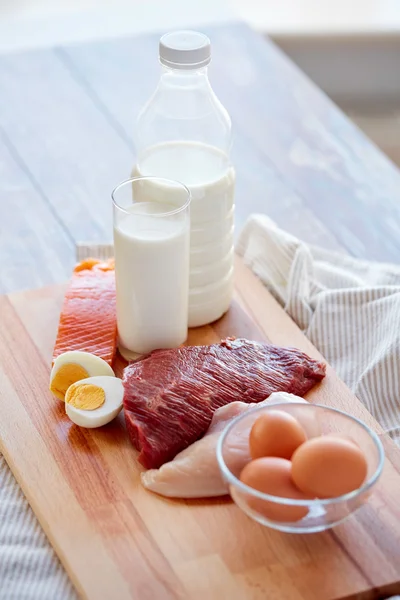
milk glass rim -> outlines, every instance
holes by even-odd
[[[339,504],[353,499],[371,489],[382,473],[385,457],[383,446],[378,436],[374,431],[358,418],[336,408],[324,405],[311,403],[307,404],[295,402],[282,403],[278,401],[267,405],[255,407],[239,415],[227,425],[218,439],[216,452],[217,460],[220,470],[224,478],[227,482],[249,496],[277,504],[292,506],[326,506]],[[228,436],[238,423],[244,420],[252,414],[272,409],[276,409],[279,407],[291,407],[309,410],[318,409],[323,409],[329,412],[335,413],[347,418],[359,426],[367,433],[374,444],[378,457],[378,465],[373,473],[360,487],[353,491],[333,498],[316,499],[308,499],[302,500],[280,497],[261,492],[245,484],[233,474],[226,463],[223,455],[225,442]]]
[[[131,185],[137,181],[156,181],[179,186],[187,192],[187,200],[183,205],[173,210],[161,213],[157,213],[151,216],[153,217],[160,218],[172,216],[180,213],[186,210],[190,206],[191,200],[191,194],[189,188],[183,183],[177,180],[156,176],[139,176],[127,179],[121,182],[115,187],[111,193],[112,202],[115,208],[127,214],[131,214],[130,211],[120,205],[116,200],[115,196],[120,189],[129,184]],[[155,202],[143,202],[138,204],[151,204]],[[148,213],[135,212],[136,215],[145,214],[147,215]]]

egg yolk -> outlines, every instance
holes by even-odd
[[[65,395],[69,387],[76,382],[89,377],[89,373],[80,365],[73,363],[66,363],[68,364],[61,365],[55,374],[50,384],[50,391],[58,398],[64,401]]]
[[[79,385],[73,385],[69,388],[65,397],[65,402],[78,409],[85,410],[95,410],[104,404],[105,400],[105,393],[103,388],[92,384],[81,384]]]

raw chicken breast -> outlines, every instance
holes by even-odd
[[[158,469],[152,469],[142,473],[141,478],[144,487],[163,496],[181,498],[195,498],[220,496],[228,494],[228,486],[221,476],[216,456],[216,448],[219,437],[223,429],[237,416],[253,407],[282,402],[307,402],[300,397],[283,392],[276,392],[260,403],[249,404],[241,402],[234,402],[222,407],[215,412],[209,428],[204,436],[181,452],[170,462],[164,464]],[[248,455],[248,436],[241,436],[232,450],[237,454],[238,460],[243,461],[243,454]],[[318,434],[318,425],[314,423],[307,424],[308,438]]]

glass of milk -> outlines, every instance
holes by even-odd
[[[186,341],[188,326],[189,255],[190,231],[190,191],[184,184],[169,179],[152,177],[135,177],[119,184],[112,192],[114,227],[114,240],[119,348],[122,355],[129,359],[156,349],[177,347]]]

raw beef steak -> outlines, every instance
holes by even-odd
[[[159,350],[125,368],[123,377],[125,417],[129,436],[133,444],[140,452],[139,460],[146,468],[157,468],[202,436],[206,432],[215,410],[233,401],[260,402],[274,392],[283,391],[302,396],[325,376],[325,365],[312,359],[298,349],[283,348],[241,339],[227,339],[218,344],[206,346],[191,346],[168,350]]]

